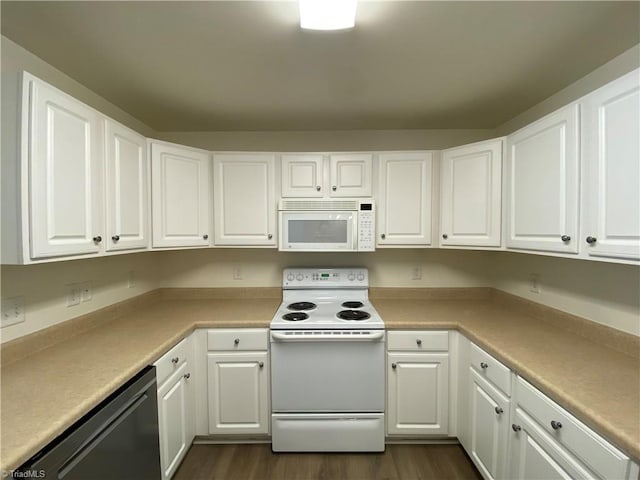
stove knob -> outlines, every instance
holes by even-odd
[[[351,271],[348,275],[348,280],[350,281],[354,281],[355,279],[355,274],[352,272]]]
[[[302,281],[304,277],[302,276],[304,275],[300,273],[296,275],[296,280],[298,281]]]
[[[289,273],[288,275],[287,273],[287,280],[289,281],[293,281],[294,279],[294,275],[293,273]]]
[[[360,272],[359,274],[358,272],[357,278],[359,281],[363,281],[365,277],[364,274],[365,273]]]

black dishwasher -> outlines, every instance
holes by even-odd
[[[46,447],[33,457],[14,474],[14,478],[36,478],[74,480],[159,480],[161,476],[159,449],[156,379],[155,367],[151,366],[145,368]]]

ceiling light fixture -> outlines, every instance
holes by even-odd
[[[336,30],[352,28],[355,26],[355,20],[357,5],[357,0],[298,0],[300,16],[300,24],[302,29],[323,30]]]

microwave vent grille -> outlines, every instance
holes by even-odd
[[[356,200],[326,200],[322,201],[316,200],[281,200],[281,210],[306,211],[357,211],[359,208],[359,202]]]

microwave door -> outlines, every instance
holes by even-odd
[[[293,213],[283,212],[281,217],[283,249],[288,250],[313,251],[346,251],[355,250],[355,216],[353,212],[332,212],[328,213],[314,212],[297,212]]]

